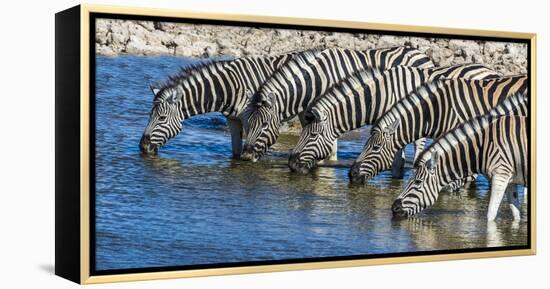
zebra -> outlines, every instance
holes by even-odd
[[[232,140],[232,150],[234,157],[239,157],[242,150],[242,125],[239,116],[245,110],[250,96],[271,74],[297,54],[297,51],[285,54],[267,57],[248,57],[231,60],[209,61],[183,68],[177,73],[171,77],[163,84],[151,86],[154,97],[153,104],[148,123],[141,138],[139,146],[143,154],[156,154],[161,146],[181,132],[183,120],[194,115],[212,112],[220,112],[227,117]]]
[[[292,171],[304,174],[308,172],[320,161],[326,158],[331,152],[331,145],[338,137],[344,133],[375,122],[387,110],[396,102],[421,85],[432,80],[449,77],[493,78],[502,76],[481,64],[465,64],[438,68],[422,69],[411,67],[398,66],[381,73],[370,71],[361,71],[337,84],[324,95],[314,100],[307,109],[305,115],[306,124],[302,130],[299,140],[292,152],[289,159],[289,166]],[[423,146],[422,140],[417,146]]]
[[[314,98],[324,93],[332,85],[355,72],[369,67],[384,70],[399,65],[414,66],[422,68],[433,67],[433,63],[427,55],[415,49],[408,47],[393,47],[395,48],[373,49],[364,51],[336,48],[321,50],[313,50],[295,57],[271,76],[253,96],[244,122],[246,134],[244,150],[241,159],[246,160],[256,161],[276,142],[281,124],[298,115],[303,123],[303,118],[301,113]]]
[[[519,202],[513,188],[515,184],[528,186],[529,167],[528,162],[528,152],[529,146],[527,138],[529,126],[529,120],[527,116],[508,115],[493,115],[489,114],[472,119],[451,130],[432,143],[419,157],[415,164],[413,174],[404,190],[397,198],[392,205],[392,212],[395,217],[409,217],[434,204],[437,200],[439,191],[447,184],[474,174],[484,174],[490,181],[490,197],[486,220],[493,221],[496,216],[505,191],[507,198],[514,220],[520,220]]]
[[[518,92],[525,92],[528,84],[528,78],[524,75],[485,80],[476,80],[456,79],[441,80],[425,84],[417,90],[399,101],[380,117],[370,131],[370,136],[361,153],[352,166],[349,172],[350,182],[364,183],[381,171],[391,169],[394,154],[404,148],[406,144],[425,138],[437,138],[470,118],[484,114],[504,99]],[[464,181],[450,184],[451,190],[456,190],[463,185]]]

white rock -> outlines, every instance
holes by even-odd
[[[453,51],[447,48],[443,48],[439,49],[430,48],[425,52],[432,60],[436,66],[448,66],[453,64],[454,55]]]
[[[486,42],[484,45],[484,53],[487,54],[492,55],[495,53],[503,53],[505,48],[506,43],[500,42]]]
[[[402,37],[385,35],[379,38],[378,43],[376,47],[379,48],[385,48],[399,46],[405,45],[405,43],[409,41],[409,37]]]

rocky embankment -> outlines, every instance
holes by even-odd
[[[271,29],[185,24],[162,22],[98,19],[96,23],[96,52],[101,55],[169,55],[206,58],[224,56],[238,57],[247,56],[264,56],[317,47],[340,47],[361,50],[406,45],[418,48],[432,58],[434,63],[439,66],[476,62],[485,64],[504,75],[527,73],[527,45],[520,44],[497,42],[476,41],[394,36],[370,34],[358,34],[277,29]]]

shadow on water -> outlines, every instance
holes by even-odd
[[[436,205],[412,219],[392,221],[390,206],[405,184],[402,180],[392,179],[389,172],[382,173],[366,186],[349,186],[347,174],[349,166],[360,151],[367,136],[367,129],[346,136],[339,141],[339,161],[326,163],[306,176],[292,174],[287,167],[288,152],[296,140],[296,136],[283,135],[271,153],[256,163],[231,159],[231,148],[225,120],[219,113],[197,116],[185,121],[183,132],[161,149],[158,156],[144,156],[139,153],[138,142],[147,121],[152,99],[147,84],[177,70],[178,66],[190,63],[190,59],[163,57],[97,57],[96,150],[96,269],[111,269],[283,259],[371,254],[496,246],[525,245],[527,233],[526,223],[512,224],[510,214],[502,207],[498,221],[488,225],[484,220],[488,198],[486,180],[480,179],[476,186],[458,194],[441,194]],[[411,174],[407,169],[405,179]],[[405,153],[412,154],[411,147]]]

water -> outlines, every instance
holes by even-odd
[[[298,176],[290,173],[287,164],[288,150],[298,138],[283,135],[272,154],[255,164],[231,159],[230,141],[225,120],[219,113],[197,116],[186,121],[183,132],[161,149],[158,156],[140,156],[138,142],[147,123],[152,100],[148,84],[176,71],[180,65],[192,63],[192,59],[165,57],[97,57],[96,144],[96,270],[237,262],[404,252],[525,245],[527,241],[526,202],[522,208],[522,223],[513,223],[505,205],[501,207],[498,222],[489,226],[484,222],[488,200],[487,182],[481,178],[475,187],[458,194],[441,194],[436,205],[410,220],[392,221],[390,206],[405,184],[400,180],[393,180],[388,172],[382,174],[366,187],[350,187],[347,178],[348,167],[360,151],[366,135],[365,130],[349,134],[339,142],[339,161],[327,164],[308,176]]]

